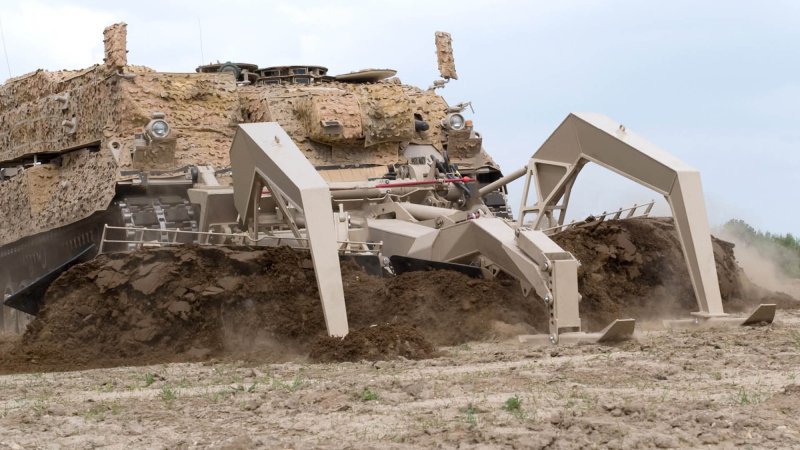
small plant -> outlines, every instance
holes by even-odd
[[[220,391],[217,391],[210,394],[209,395],[210,399],[212,403],[217,403],[222,395],[224,393]]]
[[[748,393],[744,387],[740,387],[740,388],[735,397],[736,402],[743,406],[746,405],[755,404],[759,402],[759,395],[756,393]]]
[[[298,374],[290,383],[285,382],[277,378],[271,378],[273,387],[285,390],[290,392],[294,392],[300,389],[305,385],[306,381],[302,374]],[[255,386],[251,386],[251,387],[255,390]]]
[[[149,372],[147,372],[144,377],[145,384],[145,388],[150,386],[155,382],[155,378],[153,374]]]
[[[246,388],[243,384],[237,384],[229,388],[233,394],[241,392],[254,393],[256,389],[258,383],[254,381],[250,386]],[[284,384],[283,387],[288,390],[292,387]]]
[[[46,412],[48,408],[48,404],[45,400],[41,399],[37,399],[33,404],[32,407],[31,407],[37,417],[41,416]]]
[[[737,394],[737,401],[742,405],[746,405],[751,403],[752,401],[744,388],[740,388],[739,392]]]
[[[466,411],[466,421],[468,424],[470,429],[475,428],[477,425],[477,419],[475,415],[476,410],[475,409],[472,404],[473,403],[469,403],[467,406]]]
[[[169,386],[164,386],[161,391],[159,395],[162,401],[166,402],[170,402],[174,401],[177,397],[176,392]]]
[[[84,420],[92,420],[103,421],[109,413],[113,415],[118,415],[122,411],[122,407],[116,402],[107,403],[105,402],[99,402],[95,404],[83,414]]]
[[[511,397],[506,400],[504,404],[503,409],[510,412],[517,411],[521,409],[522,400],[516,395]]]
[[[520,399],[518,395],[514,395],[514,396],[507,399],[504,404],[503,409],[515,416],[517,418],[521,420],[526,416],[522,407],[522,399]]]
[[[293,392],[301,388],[305,383],[306,382],[302,375],[297,375],[293,380],[290,389]]]
[[[361,391],[360,396],[361,400],[365,402],[370,401],[374,401],[379,399],[379,397],[377,393],[371,390],[367,387],[366,387]]]
[[[88,410],[84,414],[84,419],[87,420],[96,419],[100,420],[104,418],[104,414],[106,410],[105,405],[99,404],[94,406]]]

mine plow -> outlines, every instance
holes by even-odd
[[[345,252],[375,254],[380,265],[402,264],[402,270],[457,269],[474,276],[493,277],[502,272],[518,281],[523,294],[548,307],[549,334],[520,336],[520,341],[538,343],[613,342],[632,338],[635,322],[631,319],[618,319],[599,332],[583,333],[579,313],[580,296],[577,279],[579,261],[548,237],[568,226],[562,224],[570,188],[584,162],[585,153],[574,153],[578,157],[570,166],[544,162],[543,156],[553,151],[553,142],[566,139],[560,134],[578,124],[610,128],[610,119],[592,115],[593,123],[572,114],[531,159],[532,170],[524,170],[526,187],[535,185],[541,193],[534,205],[521,207],[522,217],[531,212],[547,220],[515,221],[496,217],[478,201],[465,211],[438,207],[412,201],[415,197],[428,199],[456,188],[446,178],[389,180],[348,183],[325,182],[277,123],[241,124],[230,149],[234,176],[233,191],[197,188],[208,199],[217,196],[231,197],[238,215],[222,219],[226,222],[238,220],[247,231],[237,235],[205,234],[213,240],[225,243],[225,238],[238,237],[236,242],[257,245],[289,245],[310,250],[329,334],[340,336],[348,332],[346,308],[342,292],[339,254]],[[733,318],[723,313],[718,286],[704,277],[716,275],[697,172],[637,137],[623,139],[608,133],[582,143],[591,149],[594,144],[604,149],[593,153],[593,160],[649,187],[658,187],[673,207],[677,223],[692,224],[679,233],[701,311],[694,313],[695,318],[669,322],[670,326],[707,325],[749,325],[773,321],[775,305],[761,305],[749,318]],[[627,162],[640,157],[642,165],[655,164],[662,172],[646,167],[640,171],[636,165],[621,168],[607,153]],[[436,162],[442,157],[431,152],[429,173],[436,173]],[[636,207],[611,214],[617,221],[623,212],[633,216]],[[558,178],[546,172],[551,167],[564,168]],[[471,180],[458,179],[466,184],[463,201],[466,205]],[[602,214],[591,221],[571,226],[587,226],[604,219]],[[644,206],[643,216],[649,214],[652,202]],[[551,211],[560,211],[559,217],[552,218]],[[548,175],[552,185],[543,184]]]
[[[742,319],[731,318],[724,313],[711,243],[710,233],[699,171],[691,167],[637,135],[626,130],[625,126],[599,114],[570,114],[533,156],[529,161],[518,222],[522,227],[528,214],[534,215],[529,225],[535,229],[555,226],[557,230],[563,226],[572,187],[582,168],[591,161],[664,196],[671,209],[682,250],[688,269],[698,308],[690,322],[701,324],[725,324],[748,325],[756,323],[770,323],[774,320],[775,304],[760,305],[749,317]],[[529,201],[531,187],[536,191],[536,201]]]
[[[578,261],[538,229],[563,223],[572,184],[585,162],[594,161],[664,195],[672,208],[699,308],[694,314],[696,322],[744,324],[772,322],[775,305],[761,305],[749,319],[733,319],[723,312],[698,172],[603,116],[571,114],[531,159],[525,174],[526,191],[535,184],[538,201],[529,206],[525,194],[517,223],[496,217],[478,201],[469,209],[459,211],[404,201],[409,192],[393,193],[394,188],[426,186],[412,181],[341,185],[323,182],[276,124],[250,124],[240,126],[231,151],[234,174],[253,172],[242,180],[234,176],[237,211],[255,233],[258,229],[258,204],[262,199],[261,185],[267,184],[280,213],[296,237],[301,235],[294,217],[303,217],[320,288],[329,298],[322,298],[329,332],[334,335],[347,330],[344,308],[337,291],[339,275],[332,236],[365,237],[364,241],[380,242],[383,256],[398,256],[477,267],[490,276],[503,272],[517,280],[525,296],[532,292],[547,306],[550,329],[546,340],[554,344],[562,341],[606,342],[631,338],[634,327],[633,320],[618,320],[599,333],[583,333],[579,316]],[[329,192],[351,191],[346,201],[338,201]],[[430,173],[435,173],[435,163],[441,156],[431,153]],[[321,199],[312,212],[305,198]],[[535,213],[535,220],[523,221],[529,213]],[[326,210],[309,221],[310,214]],[[558,219],[551,216],[554,210],[560,211]],[[330,218],[329,203],[336,212]],[[305,186],[291,180],[305,180]],[[526,341],[537,340],[532,337],[522,337]],[[371,196],[358,197],[363,192]]]
[[[525,297],[544,306],[548,322],[546,334],[519,336],[524,343],[613,342],[632,338],[635,322],[622,317],[598,332],[587,332],[580,316],[579,260],[551,238],[568,229],[650,214],[653,202],[596,216],[580,222],[565,223],[572,187],[582,168],[591,161],[663,195],[670,205],[698,307],[692,318],[674,324],[767,324],[774,319],[775,305],[763,305],[747,319],[734,319],[723,311],[699,172],[606,117],[596,114],[570,114],[521,169],[504,175],[485,149],[481,135],[464,115],[472,102],[449,105],[436,92],[457,77],[448,33],[435,34],[441,79],[425,90],[400,83],[393,70],[366,70],[330,77],[322,66],[263,67],[244,63],[206,64],[191,74],[164,73],[126,64],[126,26],[118,23],[104,30],[105,62],[83,71],[34,73],[6,82],[1,93],[13,100],[0,110],[7,145],[0,147],[0,265],[0,290],[5,296],[3,319],[15,322],[5,329],[18,332],[25,326],[7,307],[35,315],[48,284],[70,266],[100,253],[178,244],[268,246],[289,246],[310,253],[328,335],[345,336],[349,331],[340,260],[349,256],[380,273],[449,269],[472,277],[513,279]],[[507,203],[507,184],[524,177],[523,198],[515,220]]]

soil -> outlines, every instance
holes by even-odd
[[[433,357],[436,353],[435,348],[420,332],[417,328],[408,325],[394,324],[386,324],[355,330],[343,338],[324,336],[313,343],[310,352],[311,359],[320,362],[330,362],[395,359],[401,358],[408,359],[423,359]]]
[[[732,244],[713,241],[725,309],[747,309],[760,302],[779,301],[777,320],[768,326],[683,330],[653,330],[648,319],[685,315],[696,308],[676,236],[669,220],[640,219],[569,230],[555,239],[580,259],[579,288],[583,295],[580,314],[591,330],[615,318],[633,316],[640,320],[634,339],[615,345],[568,345],[538,347],[519,343],[516,334],[544,331],[544,311],[538,298],[524,298],[513,279],[482,280],[447,271],[406,273],[392,278],[372,277],[350,263],[342,267],[351,333],[343,339],[327,338],[309,256],[286,249],[176,247],[107,255],[68,270],[48,291],[43,310],[21,338],[0,335],[0,372],[15,374],[0,375],[0,448],[78,447],[137,448],[421,448],[645,448],[727,447],[790,448],[800,440],[800,313],[797,299],[753,286],[736,265]]]
[[[696,300],[678,238],[671,218],[640,218],[603,222],[599,226],[574,228],[554,236],[554,241],[574,255],[581,263],[578,273],[579,291],[583,296],[580,306],[584,325],[598,330],[616,318],[629,317],[641,320],[663,319],[685,317],[688,312],[697,310]],[[762,303],[776,303],[783,309],[800,307],[800,302],[786,294],[767,291],[752,283],[737,264],[734,253],[734,244],[712,237],[712,243],[722,300],[728,312],[745,312]]]
[[[483,342],[440,348],[438,357],[424,360],[361,361],[330,364],[224,361],[111,368],[61,373],[37,373],[0,376],[0,448],[102,448],[239,449],[262,448],[383,448],[398,449],[439,448],[579,449],[588,448],[796,448],[800,437],[800,310],[780,311],[772,326],[638,332],[636,339],[616,346],[592,345],[533,347],[514,340]]]
[[[127,254],[107,254],[67,271],[50,287],[38,319],[31,324],[18,345],[0,358],[0,372],[65,370],[239,357],[275,362],[306,359],[312,344],[327,334],[309,256],[286,248],[218,248],[189,246],[142,250]],[[516,284],[506,280],[471,279],[457,272],[407,273],[394,278],[372,277],[353,264],[342,266],[349,323],[355,337],[343,342],[342,358],[353,359],[358,352],[347,346],[357,338],[384,343],[393,341],[400,330],[414,347],[409,354],[388,346],[378,351],[365,351],[360,357],[368,359],[430,356],[432,346],[453,344],[534,331],[531,324],[542,318],[544,309],[536,299],[522,297]],[[375,324],[409,325],[417,329],[380,326],[370,329]],[[332,359],[317,352],[314,357],[323,360]]]
[[[308,361],[348,361],[430,357],[435,347],[506,338],[546,331],[546,314],[542,301],[533,296],[523,297],[516,281],[509,279],[474,279],[452,271],[412,272],[389,278],[371,276],[352,263],[344,264],[342,273],[351,335],[343,340],[325,339],[324,321],[309,255],[286,248],[232,248],[184,246],[141,250],[126,254],[106,254],[67,271],[48,290],[41,313],[18,342],[0,356],[0,373],[32,372],[172,362],[241,359],[266,362]],[[664,219],[631,219],[569,230],[554,237],[556,241],[580,260],[579,289],[582,294],[581,313],[585,329],[598,330],[617,318],[633,317],[642,320],[685,316],[696,307],[688,275],[671,221]],[[747,309],[766,300],[778,300],[785,309],[799,303],[790,297],[759,290],[746,279],[734,260],[733,245],[714,239],[714,247],[723,298],[729,309]]]

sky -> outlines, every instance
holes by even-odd
[[[459,78],[440,91],[450,104],[472,100],[475,112],[468,114],[484,138],[484,146],[507,173],[521,167],[571,111],[603,113],[701,171],[710,224],[719,225],[732,218],[742,219],[761,230],[800,236],[800,2],[794,1],[553,1],[292,1],[140,1],[135,2],[26,0],[4,2],[0,12],[5,53],[0,61],[0,80],[39,69],[79,69],[103,61],[102,29],[118,20],[128,23],[128,63],[146,65],[160,71],[192,72],[202,62],[229,61],[251,62],[263,67],[284,64],[314,64],[327,66],[334,75],[364,68],[393,68],[403,82],[426,88],[438,75],[433,41],[435,31],[451,32]],[[668,215],[669,209],[659,195],[590,163],[580,175],[573,191],[568,219],[656,199],[656,211]],[[510,185],[512,208],[518,211],[522,181]]]

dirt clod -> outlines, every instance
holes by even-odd
[[[408,359],[422,359],[429,358],[435,354],[435,350],[432,344],[415,328],[407,325],[393,324],[386,324],[360,329],[352,332],[343,338],[331,337],[322,337],[311,345],[310,357],[314,360],[320,362],[330,362],[393,359],[400,357]]]

